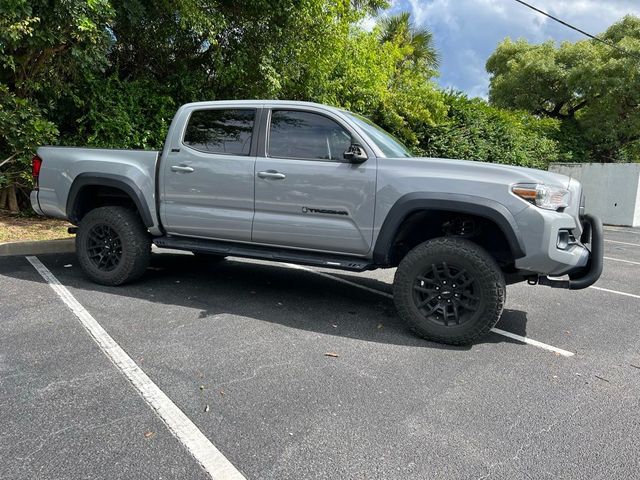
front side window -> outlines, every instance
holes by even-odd
[[[255,109],[215,109],[211,110],[197,110],[192,113],[185,131],[183,143],[188,146],[197,150],[208,153],[240,155],[249,155],[255,116]]]
[[[342,161],[344,152],[350,147],[352,142],[351,135],[336,122],[322,115],[308,112],[289,110],[272,110],[269,134],[268,156],[276,158],[307,159],[311,160]]]

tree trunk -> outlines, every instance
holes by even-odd
[[[0,193],[0,209],[4,209],[7,202],[7,189],[5,188],[6,189],[2,189]]]
[[[17,199],[15,187],[15,185],[11,185],[8,187],[7,194],[7,199],[8,203],[9,211],[13,213],[18,213],[19,209]]]

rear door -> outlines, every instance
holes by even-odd
[[[376,158],[369,152],[369,159],[360,165],[344,161],[343,154],[352,143],[362,143],[355,132],[339,118],[330,112],[311,108],[275,108],[267,113],[265,155],[256,158],[255,207],[252,240],[259,243],[314,250],[363,255],[371,250],[376,186]]]
[[[186,127],[173,142],[162,165],[162,187],[161,218],[167,233],[223,240],[250,241],[253,216],[255,151],[256,141],[255,131],[260,108],[240,108],[226,106],[213,108],[202,108],[183,113],[186,121]]]

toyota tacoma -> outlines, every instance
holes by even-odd
[[[33,160],[35,187],[30,200],[36,213],[69,220],[75,226],[77,255],[82,269],[91,280],[104,285],[119,285],[140,278],[149,264],[152,246],[190,251],[217,262],[230,255],[355,271],[397,267],[392,292],[398,313],[419,336],[452,345],[472,343],[493,328],[502,313],[507,284],[523,281],[568,289],[585,289],[598,279],[602,270],[602,223],[585,212],[581,184],[574,179],[545,171],[482,162],[416,157],[400,142],[365,117],[337,108],[313,103],[265,100],[261,101],[216,101],[185,104],[175,113],[162,152],[41,146]]]

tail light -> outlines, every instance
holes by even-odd
[[[41,167],[42,163],[42,159],[37,155],[36,155],[32,157],[32,174],[34,182],[35,190],[38,190],[39,186],[39,184],[38,180]]]

